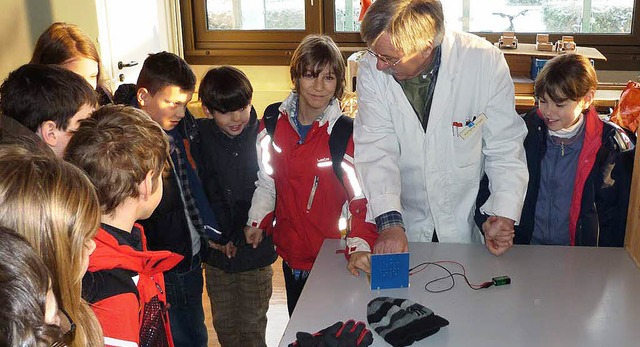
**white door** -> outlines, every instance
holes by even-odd
[[[143,62],[149,54],[161,51],[169,51],[180,55],[180,32],[177,5],[178,1],[172,0],[95,0],[98,18],[100,52],[106,74],[110,77],[112,91],[115,91],[120,84],[127,83],[136,83],[137,78]]]

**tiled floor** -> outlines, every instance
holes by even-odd
[[[289,319],[286,302],[286,294],[282,269],[282,260],[280,258],[272,265],[274,270],[273,283],[273,294],[271,298],[269,310],[267,314],[268,318],[266,337],[267,347],[276,347],[279,343]],[[203,296],[203,302],[205,314],[205,322],[207,326],[209,335],[209,347],[218,347],[220,346],[212,324],[211,312],[209,299],[205,289]]]

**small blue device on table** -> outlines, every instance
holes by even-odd
[[[409,253],[396,253],[392,254],[371,254],[371,270],[370,285],[372,290],[381,289],[406,288],[409,287]]]

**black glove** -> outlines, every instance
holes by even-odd
[[[371,345],[373,341],[372,333],[366,328],[366,324],[362,322],[356,322],[352,319],[344,323],[340,321],[316,333],[312,334],[305,332],[298,332],[296,335],[297,340],[290,344],[289,347],[365,347]]]

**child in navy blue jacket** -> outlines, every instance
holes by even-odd
[[[205,191],[215,214],[222,234],[222,240],[217,243],[210,243],[211,249],[205,267],[207,292],[210,298],[214,326],[221,346],[266,346],[265,339],[268,306],[272,291],[272,264],[277,258],[271,237],[267,236],[255,249],[245,241],[244,230],[257,178],[258,166],[255,142],[258,128],[256,113],[251,104],[253,89],[247,77],[238,69],[226,65],[209,71],[201,81],[199,93],[206,119],[199,119],[198,124],[201,136],[200,149],[202,164],[199,171]]]
[[[587,57],[574,54],[566,54],[550,60],[539,73],[535,83],[535,94],[538,106],[524,117],[529,132],[524,142],[530,179],[520,222],[515,228],[515,244],[539,244],[577,246],[623,246],[624,241],[634,154],[634,146],[623,130],[612,123],[602,121],[593,106],[597,84],[596,72]],[[477,206],[481,205],[488,195],[489,190],[485,180],[481,185]],[[477,213],[476,218],[478,225],[484,227],[491,222],[492,217],[487,218]]]

